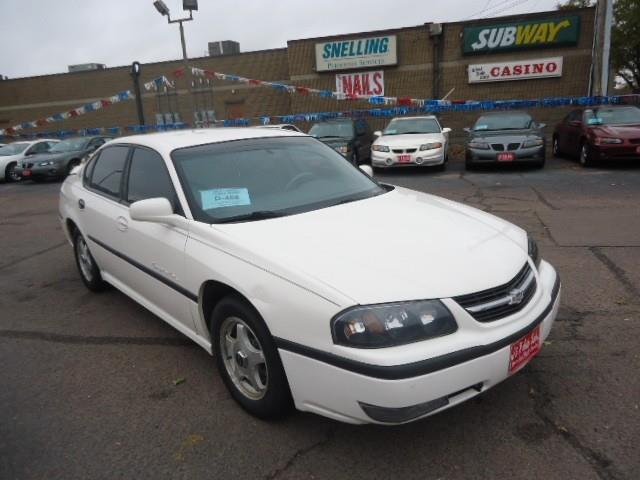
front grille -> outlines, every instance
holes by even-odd
[[[492,148],[496,151],[504,151],[504,145],[502,144],[491,144]]]
[[[404,150],[402,149],[395,149],[394,148],[393,153],[398,154],[403,154],[404,152]]]
[[[418,150],[414,148],[411,149],[406,149],[406,153],[414,153]]]
[[[523,309],[532,298],[536,290],[536,282],[534,273],[528,262],[511,281],[501,286],[470,294],[457,297],[453,299],[478,321],[483,322],[491,322],[511,315]]]
[[[398,154],[410,153],[414,153],[418,150],[415,148],[411,148],[413,149],[392,149],[393,153]]]
[[[519,143],[509,143],[507,148],[509,151],[513,151],[519,149],[521,144]]]

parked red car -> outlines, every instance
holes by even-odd
[[[578,158],[583,166],[590,166],[597,162],[605,160],[628,159],[640,159],[640,108],[633,106],[601,106],[571,112],[556,126],[553,136],[553,152],[555,156],[569,155]]]

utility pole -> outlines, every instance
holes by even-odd
[[[133,80],[138,119],[139,125],[145,125],[145,121],[143,107],[142,97],[140,87],[139,79],[141,72],[141,65],[137,60],[131,64],[130,74]]]
[[[610,55],[611,31],[613,20],[613,0],[598,0],[596,7],[596,16],[594,24],[595,31],[594,40],[593,65],[593,82],[592,95],[608,95],[610,74]]]

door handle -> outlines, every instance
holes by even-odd
[[[78,202],[79,209],[83,210],[85,207],[85,203],[83,199],[79,199]]]
[[[128,224],[127,219],[121,216],[117,218],[117,226],[118,230],[122,232],[126,232],[128,229]]]

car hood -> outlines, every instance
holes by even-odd
[[[38,160],[42,161],[46,160],[53,161],[64,160],[72,158],[76,158],[83,155],[83,151],[81,150],[77,151],[61,152],[47,152],[39,154],[33,156],[34,160]]]
[[[384,135],[376,140],[374,144],[384,145],[393,148],[417,148],[426,143],[435,141],[442,142],[444,138],[443,133],[434,133],[430,134],[420,134],[398,135]]]
[[[1,162],[10,163],[8,162],[19,160],[23,158],[23,154],[14,154],[16,155],[12,155],[0,156],[0,162]]]
[[[323,291],[332,290],[358,304],[364,304],[433,298],[445,298],[474,292],[501,285],[512,279],[527,261],[526,231],[484,212],[434,196],[401,188],[397,189],[373,198],[283,218],[237,224],[213,225],[213,229],[229,237],[227,245],[235,245],[238,249],[235,254],[285,278],[295,275],[296,284],[304,279],[303,287],[316,291],[314,284]]]
[[[600,126],[589,127],[596,136],[603,137],[613,137],[625,139],[640,138],[640,125],[604,125]]]

